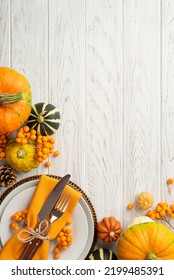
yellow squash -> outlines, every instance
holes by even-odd
[[[31,144],[27,144],[23,145],[16,143],[9,143],[6,147],[6,160],[7,162],[14,170],[24,172],[29,172],[30,170],[39,166],[39,162],[34,158],[35,152],[35,147]]]

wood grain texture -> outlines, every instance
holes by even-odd
[[[118,219],[122,217],[122,189],[122,166],[123,162],[122,153],[122,115],[123,109],[122,86],[122,1],[93,1],[91,0],[86,2],[86,158],[87,192],[91,198],[100,219],[104,216],[115,215]],[[108,206],[112,204],[112,209]]]
[[[85,1],[81,0],[71,1],[67,0],[53,1],[55,0],[49,2],[49,95],[50,99],[60,110],[62,122],[57,136],[58,147],[61,151],[60,160],[57,161],[56,167],[52,167],[49,172],[61,175],[67,173],[71,173],[71,180],[76,182],[85,190]]]
[[[174,167],[174,105],[174,85],[173,81],[174,73],[174,1],[170,1],[162,1],[162,46],[161,44],[162,50],[162,68],[161,66],[162,72],[162,101],[161,105],[162,109],[162,124],[161,122],[162,128],[162,160],[161,158],[162,166],[162,172],[161,172],[163,188],[161,192],[162,199],[166,201],[173,202],[173,193],[174,195],[173,185],[167,187],[166,184],[167,178],[173,177]]]
[[[12,38],[11,46],[12,50],[12,67],[21,72],[24,73],[29,80],[33,94],[33,103],[44,100],[44,101],[48,101],[48,13],[47,0],[32,0],[28,1],[16,0],[11,0],[11,20],[12,24],[11,28]]]
[[[0,0],[0,65],[3,66],[10,67],[11,59],[11,45],[10,47],[11,34],[10,30],[11,24],[10,5],[10,1],[8,0]]]
[[[123,204],[125,207],[128,202],[133,202],[135,197],[142,191],[151,191],[156,201],[160,200],[160,170],[161,135],[160,132],[161,120],[160,113],[161,115],[160,105],[161,98],[160,85],[161,84],[160,77],[160,1],[152,1],[148,0],[134,1],[125,0],[124,3],[124,80],[124,144],[124,186],[123,184],[124,194],[123,196],[124,200]],[[129,214],[125,209],[124,214],[124,224],[129,221],[131,216],[133,217],[138,213],[136,209]]]
[[[33,104],[40,102],[48,102],[48,8],[46,0],[29,1],[15,0],[11,0],[11,20],[12,24],[11,29],[12,39],[11,44],[12,52],[11,63],[11,67],[15,69],[26,76],[30,83],[32,94],[32,100]],[[28,175],[42,174],[46,171],[42,164],[38,169],[33,169]],[[21,174],[19,178],[25,178],[27,174]]]

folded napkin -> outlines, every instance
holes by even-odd
[[[47,239],[46,238],[38,249],[32,260],[44,260],[48,259],[50,248],[50,241],[56,238],[57,235],[65,225],[68,220],[72,214],[75,207],[81,197],[81,193],[75,190],[68,185],[64,188],[64,192],[69,194],[71,198],[67,208],[64,214],[60,218],[55,220],[50,226],[48,231],[46,235]],[[36,188],[30,203],[28,210],[27,220],[27,224],[28,228],[34,229],[37,225],[38,221],[37,216],[39,212],[50,193],[58,182],[58,180],[50,177],[46,175],[42,175]],[[24,249],[26,245],[21,239],[22,237],[23,240],[31,236],[27,231],[26,233],[26,227],[16,232],[6,243],[0,252],[0,260],[18,260]],[[20,234],[20,239],[19,237]]]

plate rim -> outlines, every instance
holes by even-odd
[[[84,200],[89,208],[93,220],[94,226],[94,234],[92,242],[88,252],[84,260],[88,259],[89,256],[93,251],[97,242],[97,232],[96,228],[97,222],[97,216],[94,207],[89,198],[85,193],[78,185],[71,181],[69,181],[67,185],[80,192]],[[39,180],[42,175],[40,174],[38,175],[34,175],[27,178],[21,180],[17,182],[12,186],[5,191],[0,197],[0,206],[4,200],[13,190],[22,185],[28,182],[34,181],[35,180]],[[63,177],[60,176],[47,174],[47,176],[59,180]]]

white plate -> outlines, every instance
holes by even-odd
[[[83,260],[88,254],[91,248],[94,244],[94,230],[95,224],[94,218],[88,203],[82,195],[71,217],[73,222],[71,226],[72,229],[73,243],[67,250],[61,252],[61,260]],[[39,180],[37,179],[22,184],[12,190],[3,200],[0,206],[0,235],[2,246],[11,237],[12,233],[9,227],[11,215],[16,212],[23,209],[27,208],[29,204],[34,191]],[[56,244],[56,241],[51,242],[51,247],[49,257],[49,259],[54,259],[53,250]]]

